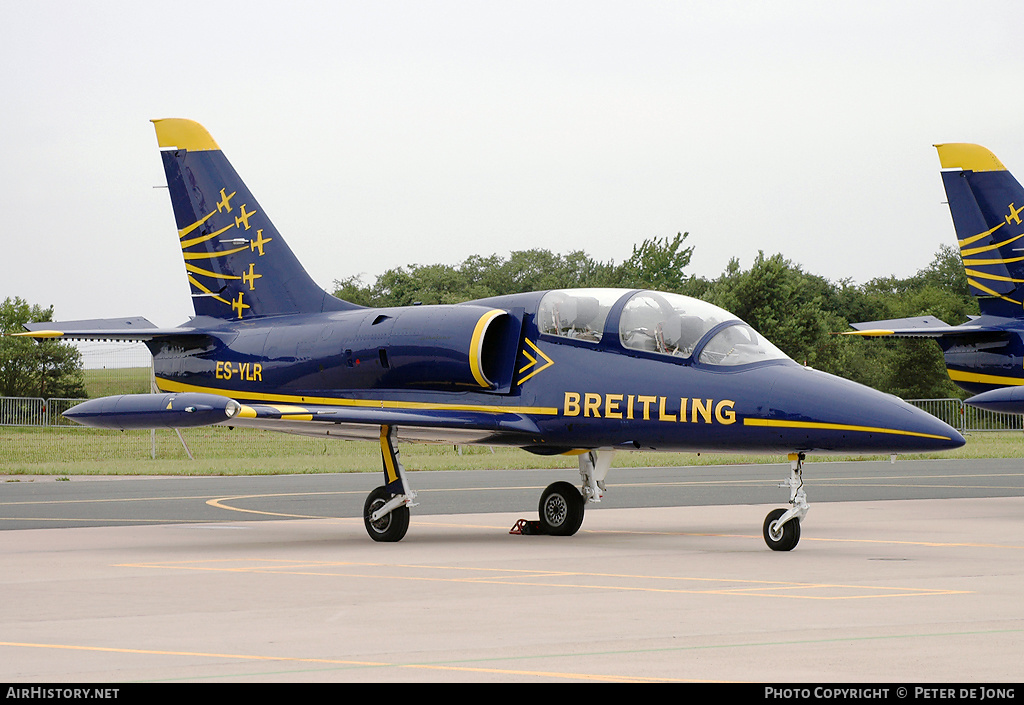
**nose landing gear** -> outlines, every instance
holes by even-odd
[[[791,470],[790,477],[779,486],[790,488],[790,509],[775,509],[768,514],[763,524],[763,536],[768,547],[776,551],[789,551],[795,548],[800,538],[800,523],[805,516],[809,508],[803,488],[802,467],[805,457],[805,453],[794,453],[789,455]]]

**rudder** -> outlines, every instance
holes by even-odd
[[[957,236],[961,256],[969,282],[971,294],[979,299],[980,313],[1008,317],[1024,317],[1024,224],[1024,189],[992,152],[978,145],[958,143],[936,145],[943,170],[941,174]]]
[[[308,313],[357,308],[328,294],[311,279],[206,129],[194,121],[182,119],[153,120],[156,131],[196,315],[236,320],[245,318],[283,314]]]

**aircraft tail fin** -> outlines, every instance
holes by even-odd
[[[295,313],[310,313],[358,308],[328,294],[311,279],[206,129],[194,121],[180,119],[161,119],[154,122],[196,315],[236,320],[262,316]]]
[[[1020,318],[1024,316],[1024,217],[1024,189],[993,153],[980,145],[957,143],[936,145],[943,170],[941,174],[957,236],[961,255],[972,294],[979,299],[981,314]]]

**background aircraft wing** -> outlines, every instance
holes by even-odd
[[[73,340],[101,340],[144,341],[159,337],[193,334],[195,330],[187,327],[175,328],[159,328],[143,317],[127,317],[125,318],[98,319],[58,322],[40,322],[23,324],[27,332],[8,334],[13,337],[26,337],[39,340],[48,339]]]
[[[868,337],[904,337],[937,338],[949,336],[966,336],[977,334],[1005,333],[1004,329],[972,321],[956,326],[952,326],[933,316],[916,317],[865,322],[850,324],[854,331],[846,331],[840,334]]]

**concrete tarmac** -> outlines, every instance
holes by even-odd
[[[516,536],[507,532],[523,512],[415,515],[408,537],[397,545],[370,542],[359,518],[273,519],[0,531],[0,681],[30,683],[401,681],[559,682],[960,683],[1016,683],[1024,676],[1024,496],[814,502],[799,545],[790,554],[769,551],[760,534],[761,522],[774,504],[625,508],[589,510],[582,531],[574,537]]]

